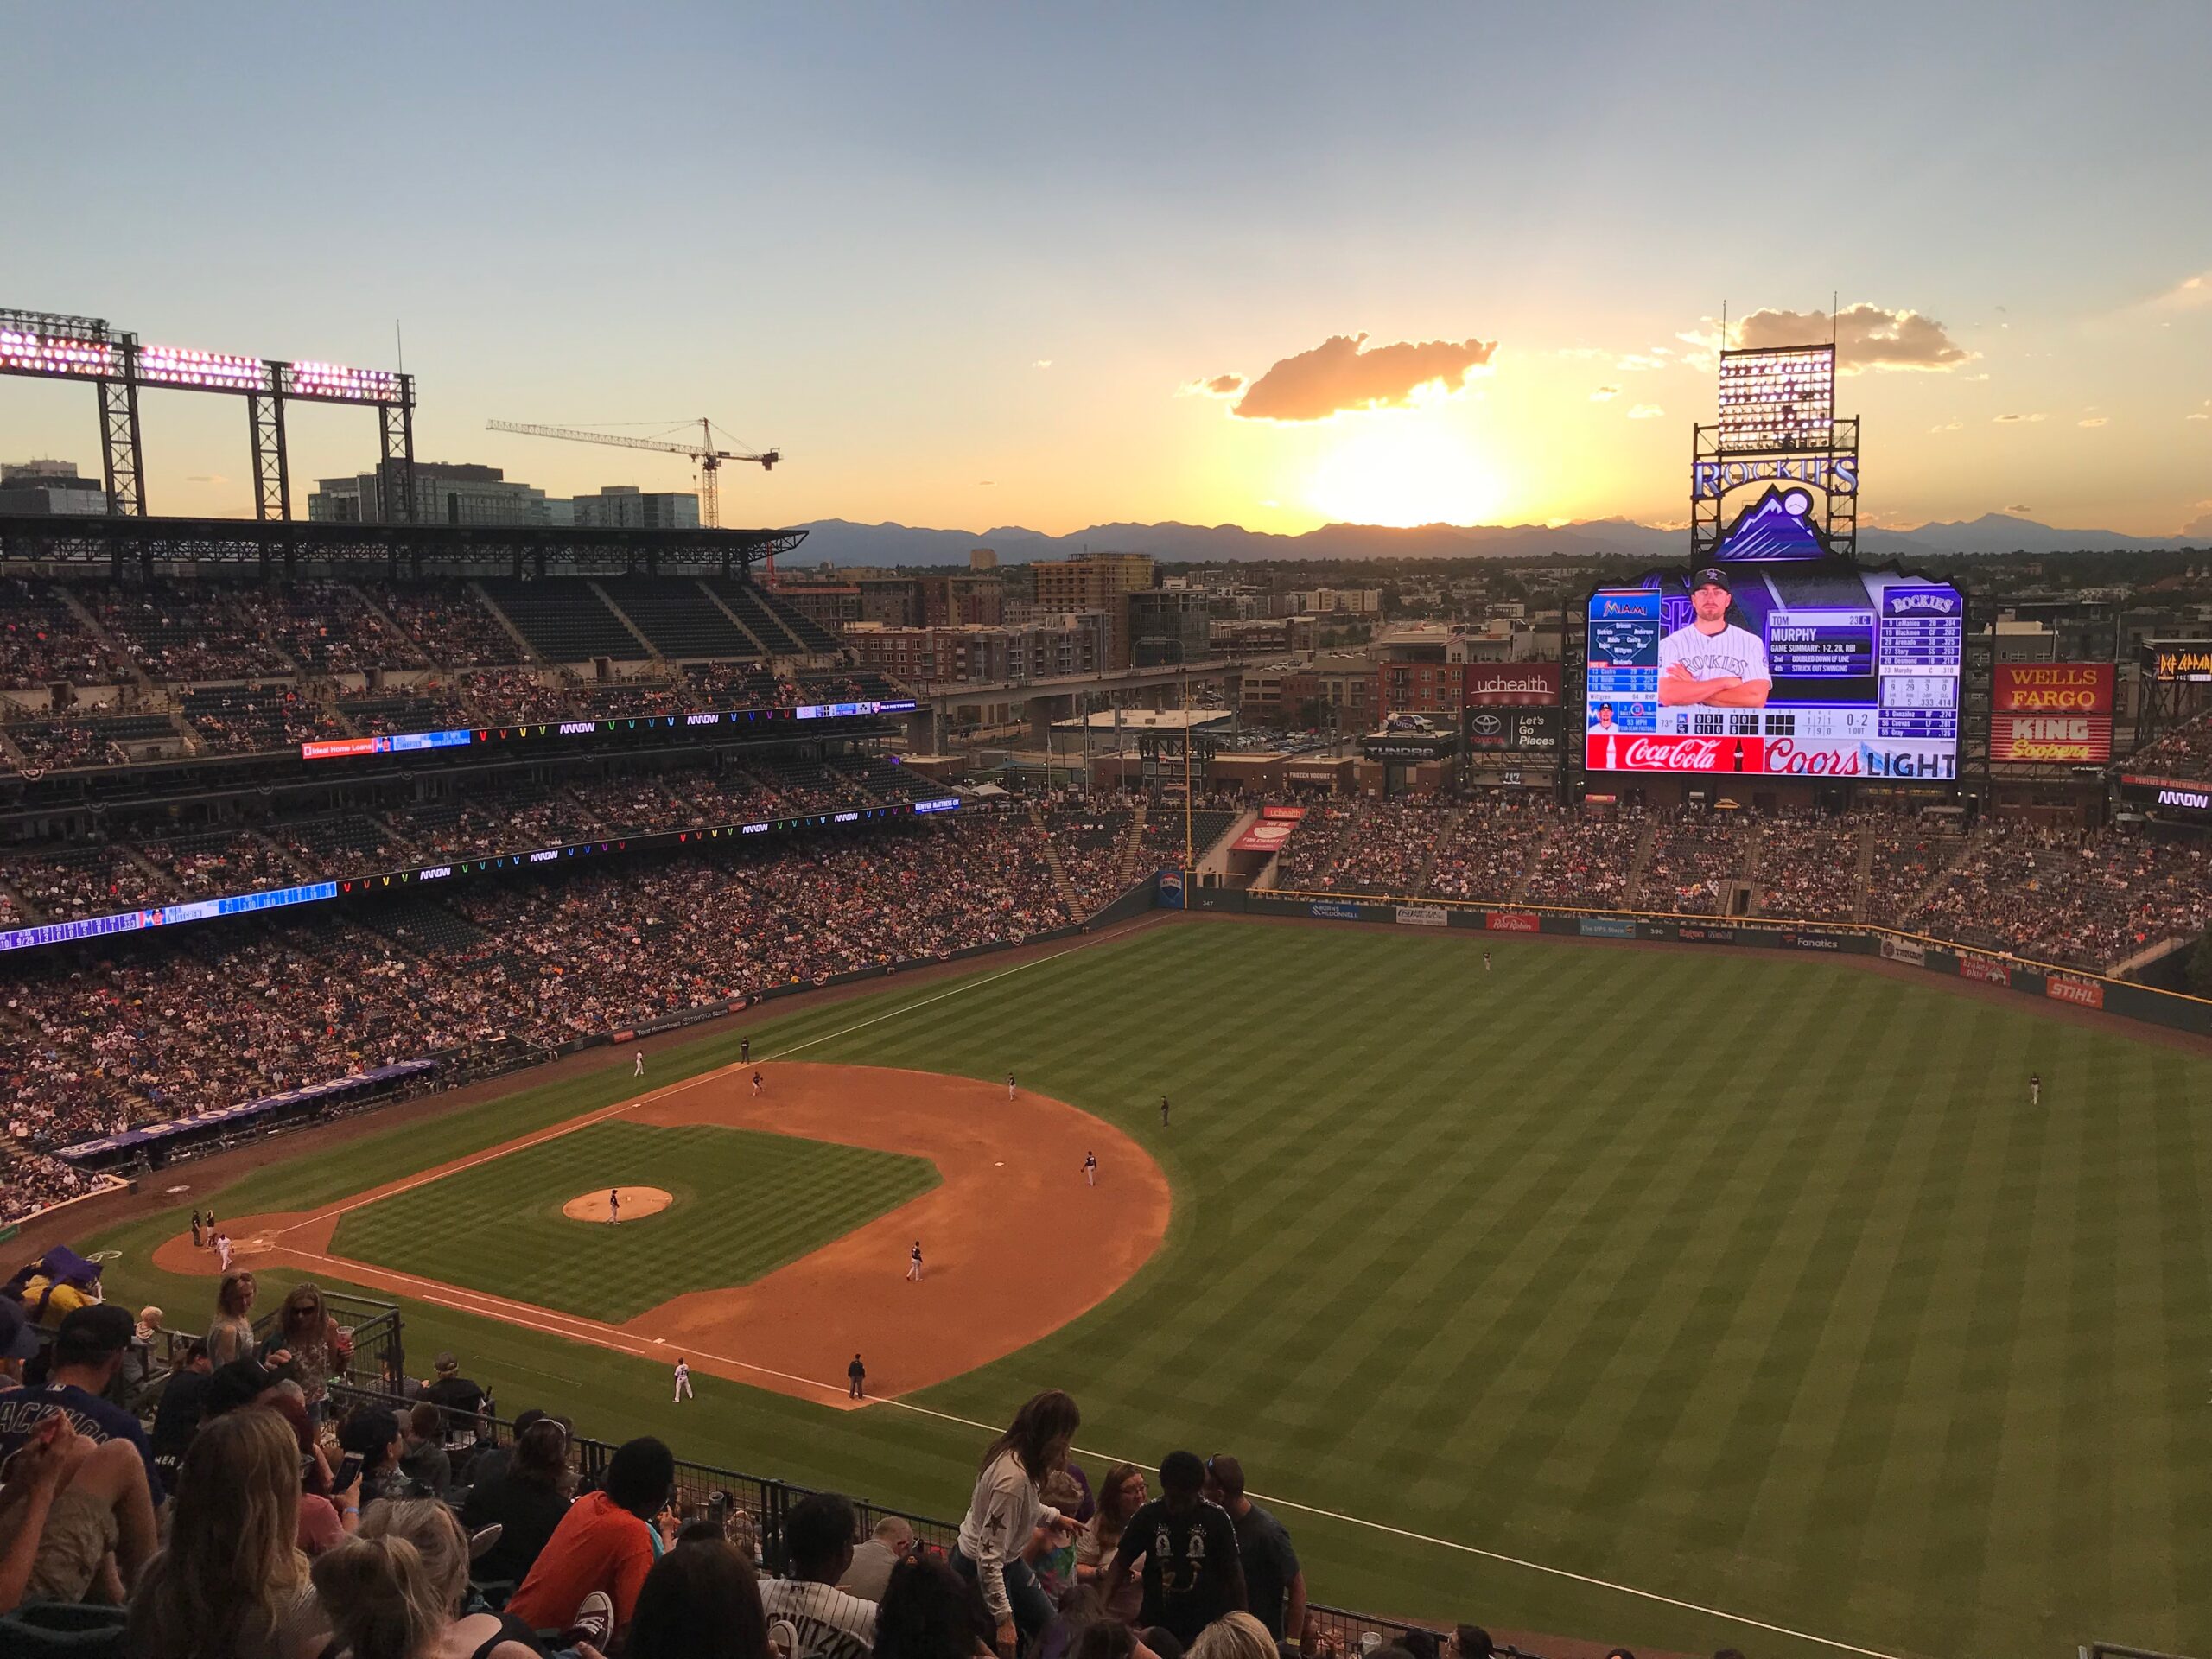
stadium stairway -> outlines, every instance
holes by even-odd
[[[499,607],[482,582],[470,582],[467,588],[515,643],[520,654],[518,660],[524,664],[537,664],[543,660],[521,631]]]
[[[1865,923],[1871,898],[1876,848],[1873,827],[1870,824],[1861,825],[1856,864],[1857,874],[1857,890],[1851,919],[1855,923]]]
[[[1140,798],[1132,814],[1129,831],[1116,868],[1116,880],[1120,891],[1125,892],[1133,885],[1148,814],[1149,801]]]
[[[0,760],[3,758],[9,769],[20,771],[29,764],[27,758],[9,735],[4,728],[0,728]]]
[[[1623,890],[1623,904],[1631,908],[1635,907],[1656,842],[1659,825],[1657,818],[1649,818],[1644,823],[1633,855],[1625,885]],[[1665,908],[1673,909],[1670,903]]]
[[[752,641],[756,653],[765,659],[772,654],[759,632],[748,626],[745,619],[708,583],[702,580],[698,585],[708,598],[743,636]]]
[[[1936,894],[1958,874],[1980,848],[1985,838],[1979,826],[1963,837],[1958,854],[1902,908],[1891,925],[1902,926],[1929,903]]]
[[[601,600],[616,619],[637,642],[649,658],[657,661],[663,660],[662,654],[647,636],[616,601],[614,598],[599,581],[592,580],[587,584]]]
[[[139,667],[134,656],[107,632],[67,584],[57,582],[50,584],[50,590],[76,617],[110,658],[143,688],[151,691],[155,683]]]
[[[1537,872],[1543,865],[1549,846],[1560,831],[1560,823],[1554,823],[1547,830],[1543,837],[1530,849],[1528,861],[1508,896],[1508,904],[1517,904],[1523,901],[1527,892]]]
[[[1033,800],[1026,804],[1029,817],[1043,845],[1046,862],[1052,874],[1055,887],[1068,913],[1071,918],[1080,920],[1089,913],[1073,881],[1066,871],[1039,806]]]

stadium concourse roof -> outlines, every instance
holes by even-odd
[[[0,567],[16,563],[109,567],[117,574],[184,565],[278,566],[373,563],[397,570],[524,575],[570,570],[596,573],[741,572],[759,558],[794,550],[807,536],[805,529],[665,530],[535,525],[416,524],[66,514],[0,516]]]
[[[1097,712],[1084,716],[1053,721],[1053,729],[1080,733],[1086,726],[1094,733],[1129,734],[1153,732],[1172,733],[1211,731],[1229,728],[1234,717],[1228,710],[1215,709],[1124,709]]]

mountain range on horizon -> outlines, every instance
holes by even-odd
[[[1196,563],[1308,560],[1622,556],[1677,563],[1688,554],[1686,531],[1610,518],[1563,525],[1461,526],[1437,524],[1408,528],[1332,524],[1296,535],[1255,531],[1234,524],[1104,523],[1058,537],[1014,525],[976,531],[829,519],[805,524],[809,537],[795,563],[866,566],[965,564],[972,550],[990,547],[1004,564],[1066,557],[1087,551],[1144,552],[1169,562]],[[2187,537],[2142,537],[2102,530],[2064,530],[2012,515],[1993,512],[1971,520],[1928,524],[1906,531],[1861,528],[1860,556],[1870,561],[1908,560],[1947,555],[2050,554],[2095,551],[2212,550],[2212,543]]]

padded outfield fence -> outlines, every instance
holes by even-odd
[[[1616,910],[1290,889],[1253,890],[1198,886],[1170,869],[1158,878],[1159,903],[1164,909],[1381,924],[1426,929],[1470,929],[1497,934],[1533,934],[1783,950],[1830,955],[1872,956],[1925,971],[2200,1034],[2212,1034],[2212,1000],[2139,984],[2094,972],[1870,924]]]

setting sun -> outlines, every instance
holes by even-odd
[[[1344,431],[1315,464],[1302,493],[1306,505],[1332,521],[1399,527],[1440,523],[1466,524],[1492,522],[1504,495],[1501,481],[1491,461],[1456,424],[1431,410],[1355,415],[1344,420]]]

